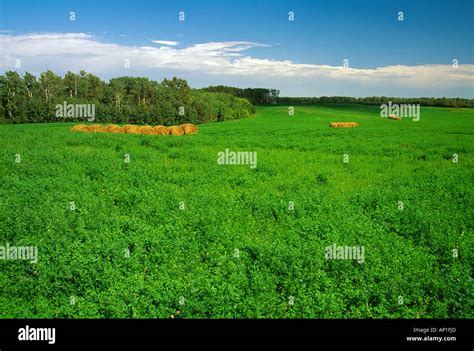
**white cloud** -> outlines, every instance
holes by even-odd
[[[158,44],[173,46],[179,45],[181,43],[176,41],[159,40],[154,40],[151,42]]]
[[[316,81],[337,81],[343,84],[360,84],[397,85],[409,88],[417,87],[431,89],[435,87],[473,87],[474,77],[474,65],[459,65],[457,69],[449,65],[430,64],[413,66],[399,65],[371,68],[358,68],[312,64],[296,63],[289,60],[278,60],[255,58],[248,55],[247,50],[255,48],[264,48],[269,45],[244,41],[212,42],[195,44],[182,48],[175,48],[180,43],[172,41],[157,40],[153,43],[167,45],[158,47],[146,46],[129,46],[103,42],[93,35],[84,33],[31,33],[22,35],[0,34],[0,52],[3,71],[14,69],[15,59],[19,58],[22,62],[22,68],[33,72],[48,69],[59,71],[84,69],[97,74],[124,74],[124,60],[130,60],[130,67],[144,71],[160,69],[188,72],[207,76],[218,75],[225,77],[246,77],[250,81],[258,77],[263,81],[286,81],[288,85],[294,80]]]

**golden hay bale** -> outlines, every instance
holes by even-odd
[[[135,127],[130,129],[125,133],[134,134],[140,134],[140,127],[136,126]]]
[[[121,128],[123,129],[125,133],[128,133],[128,131],[136,127],[137,126],[130,125],[126,125]]]
[[[100,126],[100,128],[96,129],[95,132],[104,133],[108,132],[104,126]]]
[[[142,134],[149,135],[154,134],[154,130],[153,127],[146,125],[144,126],[143,126],[139,128],[140,134]]]
[[[94,125],[89,126],[89,131],[94,132],[106,132],[105,128],[102,126],[98,124],[94,124]]]
[[[109,130],[109,132],[114,133],[125,133],[125,132],[122,127],[119,126],[115,126]]]
[[[347,128],[356,127],[360,125],[356,122],[331,122],[329,125],[334,128]]]
[[[118,126],[111,124],[110,124],[105,127],[104,128],[107,132],[111,132]]]
[[[198,132],[198,128],[193,124],[183,124],[179,126],[183,129],[183,130],[185,134],[197,134]]]
[[[87,125],[80,124],[79,125],[73,126],[71,129],[72,132],[89,132],[89,127],[85,126]]]
[[[100,124],[94,124],[90,126],[89,125],[89,130],[92,132],[98,132],[102,131],[102,127],[103,128]]]
[[[154,134],[159,135],[168,135],[170,134],[170,130],[167,127],[160,125],[158,126],[153,127],[154,131]]]
[[[388,116],[389,119],[396,120],[401,120],[401,118],[395,115],[392,115],[392,114]]]
[[[178,126],[172,126],[168,129],[170,129],[170,133],[171,135],[180,136],[184,135],[184,131],[182,127]]]
[[[134,125],[127,125],[123,127],[122,128],[124,132],[124,133],[133,134],[139,134],[140,132],[139,127]]]

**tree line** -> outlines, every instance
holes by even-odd
[[[244,118],[255,112],[255,105],[305,105],[328,104],[352,104],[381,105],[390,101],[395,104],[419,104],[423,106],[456,107],[474,107],[474,99],[454,98],[431,98],[369,97],[359,98],[342,96],[320,97],[280,97],[278,89],[254,88],[239,88],[220,85],[199,89],[191,89],[186,80],[174,77],[159,82],[142,77],[119,77],[104,81],[92,74],[82,70],[77,74],[69,71],[62,77],[49,70],[36,77],[27,71],[21,76],[15,71],[9,71],[0,76],[0,123],[21,123],[52,122],[78,120],[78,118],[57,118],[57,105],[94,105],[95,121],[107,123],[156,124],[171,125],[185,123],[199,123]]]
[[[445,98],[447,97],[437,98],[424,97],[416,98],[390,97],[378,96],[356,98],[358,97],[336,96],[308,97],[279,97],[280,91],[275,89],[255,88],[239,88],[219,85],[206,88],[204,90],[212,92],[218,92],[231,94],[235,96],[248,99],[255,105],[306,105],[329,104],[352,104],[379,105],[387,103],[390,101],[395,104],[419,104],[423,106],[452,107],[474,107],[474,99],[456,98]]]
[[[277,103],[280,91],[276,89],[256,88],[239,88],[227,86],[219,85],[217,86],[210,86],[203,89],[204,91],[221,93],[225,93],[233,95],[237,97],[244,98],[248,100],[255,105],[269,105]]]
[[[328,104],[347,104],[380,105],[388,103],[390,101],[394,104],[418,104],[421,106],[446,107],[474,107],[474,99],[456,98],[448,98],[444,97],[440,98],[423,97],[415,98],[391,97],[378,96],[361,98],[341,96],[331,96],[329,97],[324,96],[320,97],[278,97],[276,104],[281,105],[305,105]]]
[[[254,106],[246,99],[222,92],[211,92],[204,90],[190,88],[186,80],[177,78],[165,79],[161,82],[142,77],[120,77],[111,79],[107,82],[92,74],[82,70],[77,74],[69,71],[62,77],[49,70],[40,74],[39,79],[27,71],[21,76],[15,71],[9,71],[0,76],[0,123],[21,123],[52,122],[78,120],[77,118],[58,118],[57,114],[58,106],[65,104],[86,105],[94,105],[95,117],[96,122],[104,122],[140,124],[154,124],[171,125],[185,123],[199,123],[244,118],[255,112]]]

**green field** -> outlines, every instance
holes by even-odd
[[[422,108],[420,122],[404,119],[396,121],[380,118],[378,106],[339,105],[310,107],[296,106],[294,116],[288,116],[288,107],[259,107],[255,116],[247,119],[199,125],[199,135],[176,137],[95,133],[70,133],[71,124],[0,125],[0,245],[38,246],[38,263],[21,260],[0,260],[0,317],[147,318],[435,318],[470,318],[473,308],[472,293],[474,109]],[[218,165],[217,153],[226,149],[234,151],[257,151],[257,168],[241,165]],[[325,248],[334,244],[365,247],[365,261],[325,259]],[[359,128],[335,129],[327,127],[330,121],[359,121]],[[130,163],[125,162],[124,154],[130,154]],[[458,154],[458,163],[453,162],[453,154]],[[342,162],[346,153],[349,163]],[[18,153],[22,162],[15,162]]]

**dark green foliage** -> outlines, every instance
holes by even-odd
[[[391,97],[361,97],[361,98],[342,96],[302,97],[279,97],[279,91],[275,89],[253,88],[247,88],[243,89],[234,87],[218,85],[220,86],[212,86],[202,89],[211,92],[216,92],[227,93],[239,97],[246,98],[255,105],[313,105],[336,104],[350,104],[379,105],[384,104],[390,101],[394,104],[419,104],[426,107],[432,106],[441,107],[474,107],[474,99],[456,98],[431,98],[427,97],[413,98]]]
[[[427,97],[413,98],[391,97],[365,97],[361,98],[341,96],[331,96],[329,97],[323,96],[321,97],[278,97],[275,103],[279,105],[313,105],[322,104],[320,105],[329,104],[348,104],[379,105],[387,103],[390,101],[394,104],[419,104],[425,107],[433,106],[440,107],[474,107],[474,99],[454,98],[435,98]]]
[[[105,82],[96,76],[81,70],[78,75],[68,71],[62,79],[51,71],[43,72],[38,80],[31,74],[27,72],[21,78],[17,72],[9,71],[0,77],[0,123],[19,123],[58,122],[80,120],[76,118],[66,118],[56,117],[56,104],[94,104],[96,122],[113,123],[152,124],[172,125],[190,122],[199,123],[244,118],[255,112],[253,105],[247,100],[223,93],[212,93],[191,89],[185,80],[177,78],[165,79],[160,83],[145,78],[135,77],[121,77]]]
[[[210,86],[202,90],[210,92],[227,93],[241,98],[245,98],[251,102],[256,105],[275,104],[278,100],[279,90],[274,89],[258,88],[239,88],[220,85],[218,86]]]

